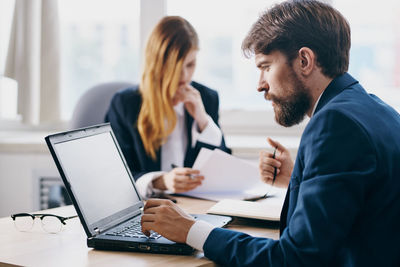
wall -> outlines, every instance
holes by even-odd
[[[18,153],[0,153],[0,217],[8,216],[14,213],[25,212],[30,212],[38,209],[39,200],[38,199],[39,185],[37,180],[41,175],[46,176],[51,175],[58,175],[55,165],[49,153],[27,152],[29,153],[22,152]]]

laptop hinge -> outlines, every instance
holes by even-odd
[[[96,227],[97,228],[92,229],[95,231],[96,235],[99,235],[100,233],[100,229]]]

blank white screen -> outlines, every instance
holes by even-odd
[[[78,201],[89,225],[97,221],[129,207],[140,201],[111,135],[109,132],[56,144],[54,147],[65,174],[70,184],[75,197]]]

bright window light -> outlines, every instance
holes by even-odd
[[[254,62],[254,58],[248,59],[244,57],[241,48],[241,43],[248,32],[251,26],[257,19],[262,10],[271,5],[272,1],[259,0],[245,1],[220,0],[216,1],[212,0],[193,1],[178,0],[167,0],[167,11],[168,15],[178,15],[183,17],[189,21],[194,27],[199,35],[200,45],[200,50],[198,56],[198,63],[194,77],[195,80],[218,91],[220,96],[221,109],[244,109],[249,110],[272,109],[271,105],[264,100],[263,94],[256,92],[259,75]]]
[[[211,0],[194,1],[178,0],[167,0],[168,15],[179,15],[187,19],[195,28],[199,34],[200,44],[200,52],[198,58],[198,65],[195,75],[195,79],[219,91],[222,109],[240,109],[245,110],[272,109],[256,91],[256,86],[258,79],[258,72],[255,67],[253,58],[249,60],[242,55],[241,48],[241,43],[251,26],[263,11],[277,1],[254,0],[250,2],[243,1],[221,0],[217,1]],[[350,53],[350,67],[349,72],[362,83],[368,92],[373,93],[400,110],[400,2],[396,0],[369,1],[359,0],[334,0],[328,2],[338,9],[349,21],[352,32],[352,47]]]
[[[62,119],[69,119],[72,114],[74,106],[81,95],[89,88],[101,82],[120,81],[138,81],[140,64],[139,60],[139,24],[140,0],[116,0],[112,1],[106,0],[69,0],[67,1],[59,1],[59,8],[61,24],[61,31],[62,89],[61,97]]]
[[[357,79],[361,82],[367,91],[376,95],[400,111],[400,26],[400,2],[396,0],[369,1],[357,0],[348,1],[346,0],[334,0],[333,5],[346,17],[350,24],[352,35],[352,44],[350,52],[350,67],[349,72]]]

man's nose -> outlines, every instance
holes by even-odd
[[[269,89],[269,86],[265,79],[264,79],[262,75],[261,74],[257,89],[259,92],[266,91],[270,90]]]

